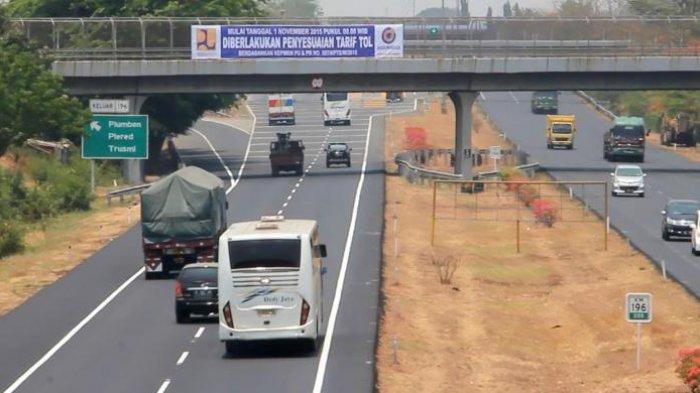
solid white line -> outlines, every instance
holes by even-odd
[[[88,323],[103,309],[122,291],[145,271],[145,267],[142,267],[134,274],[124,282],[116,289],[85,317],[62,338],[47,352],[35,363],[28,369],[3,392],[5,393],[12,393],[23,383],[40,367],[45,363],[63,346]]]
[[[322,393],[326,367],[332,343],[333,334],[342,295],[347,267],[354,235],[355,228],[367,165],[368,157],[369,144],[371,136],[372,122],[375,114],[370,119],[365,147],[365,152],[361,169],[361,172],[356,191],[351,218],[342,259],[334,297],[324,341],[314,384],[313,393]],[[412,112],[408,110],[404,112]]]
[[[202,133],[194,128],[190,128],[190,130],[196,133],[201,136],[208,145],[218,160],[225,170],[230,180],[231,186],[225,191],[227,195],[233,187],[235,183],[234,179],[233,174],[222,158],[216,150],[208,138]]]
[[[170,378],[163,381],[156,393],[164,393],[170,384],[171,382]]]
[[[142,267],[118,287],[94,309],[76,325],[37,361],[9,386],[3,393],[12,393],[19,387],[39,368],[45,363],[76,334],[113,300],[120,293],[145,271],[145,267]],[[238,184],[247,159],[250,146],[251,136],[247,150],[236,180],[226,192],[227,194]],[[170,380],[165,380],[159,392],[164,391],[170,383]],[[256,119],[253,114],[254,121],[252,133],[254,132]]]
[[[189,352],[188,351],[184,351],[178,359],[176,363],[177,366],[182,365],[185,361],[189,354]]]
[[[205,327],[201,326],[203,327],[199,327],[197,331],[194,336],[194,338],[200,338],[205,330]]]

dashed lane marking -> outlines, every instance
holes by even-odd
[[[194,336],[194,338],[200,338],[205,330],[205,327],[201,326],[203,327],[199,327]]]
[[[170,385],[171,381],[170,379],[165,379],[162,383],[158,389],[156,393],[164,393],[168,387]]]
[[[189,354],[189,352],[188,351],[184,351],[177,360],[176,365],[180,366],[181,365],[184,363]]]

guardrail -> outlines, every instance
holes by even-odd
[[[578,95],[591,105],[599,112],[608,118],[608,119],[613,120],[616,118],[616,115],[608,109],[602,105],[596,100],[592,97],[583,91],[576,91],[577,96]]]
[[[319,25],[342,24],[376,24],[395,23],[404,25],[405,57],[449,57],[482,56],[506,57],[521,56],[700,56],[700,21],[692,17],[602,18],[334,18],[312,19],[232,18],[159,18],[29,18],[9,19],[7,26],[45,49],[57,59],[184,59],[190,57],[191,25],[200,24],[296,24]]]
[[[114,190],[107,192],[105,196],[108,206],[111,206],[111,202],[112,198],[119,197],[122,203],[125,195],[127,195],[139,193],[150,186],[150,182],[146,184],[136,185]]]

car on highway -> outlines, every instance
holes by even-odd
[[[264,216],[258,221],[239,222],[230,226],[220,239],[218,283],[219,291],[219,340],[224,341],[227,353],[236,353],[240,343],[263,340],[300,340],[309,351],[317,350],[323,316],[323,289],[322,276],[325,272],[322,258],[326,257],[326,246],[319,242],[319,229],[315,220],[288,220],[281,216]]]
[[[558,91],[537,91],[533,93],[531,99],[531,112],[534,114],[547,114],[554,115],[558,114]]]
[[[646,175],[638,165],[617,165],[615,169],[611,174],[612,178],[612,196],[629,195],[644,197],[645,193],[645,184],[644,179]]]
[[[385,98],[387,103],[399,103],[404,101],[403,93],[402,92],[390,91],[391,92],[386,92],[386,96]]]
[[[669,200],[662,211],[662,239],[669,240],[673,237],[690,238],[692,233],[692,228],[697,211],[700,210],[700,202],[693,200]]]
[[[328,168],[332,165],[344,165],[351,168],[351,154],[352,148],[349,147],[347,143],[329,143],[327,147],[324,149],[326,153],[326,167]]]
[[[217,281],[218,263],[195,263],[184,266],[180,272],[175,282],[175,311],[177,324],[187,322],[192,314],[196,314],[206,316],[218,312],[218,298]]]
[[[603,158],[609,161],[615,161],[619,159],[623,159],[633,160],[639,162],[644,162],[645,152],[645,142],[646,132],[644,119],[640,117],[624,117],[620,116],[615,118],[614,125],[604,134],[603,141]]]
[[[691,253],[697,256],[700,256],[700,210],[697,210],[694,216],[692,228],[691,239]]]

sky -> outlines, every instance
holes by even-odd
[[[442,0],[354,0],[349,1],[345,0],[318,0],[325,13],[326,16],[372,16],[379,17],[383,16],[404,17],[408,17],[413,15],[413,3],[415,2],[416,12],[420,12],[422,9],[430,7],[440,7]],[[502,12],[502,6],[505,0],[469,0],[471,16],[485,16],[488,6],[492,7],[494,11],[494,15],[500,15]],[[522,6],[543,9],[551,9],[554,0],[511,0],[511,4],[517,1]],[[459,0],[444,0],[447,7],[454,7]]]

